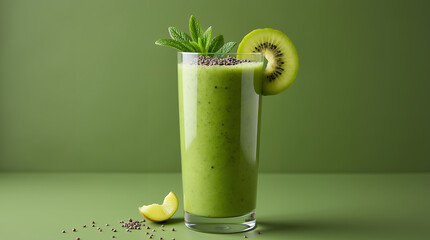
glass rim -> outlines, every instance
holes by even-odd
[[[206,55],[230,55],[228,54],[233,55],[262,55],[265,54],[261,52],[249,53],[236,53],[238,52],[234,53],[211,53],[195,52],[178,52],[178,54],[193,55],[205,54]]]

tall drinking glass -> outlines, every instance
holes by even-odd
[[[178,52],[178,79],[179,103],[181,156],[185,218],[185,223],[188,228],[202,232],[227,233],[247,231],[254,228],[256,223],[255,215],[257,183],[259,156],[259,139],[262,98],[261,91],[263,75],[263,62],[264,58],[262,53],[208,54]],[[233,65],[205,65],[200,56],[223,58],[230,56],[249,61]]]

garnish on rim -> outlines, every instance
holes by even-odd
[[[218,35],[212,39],[212,25],[204,32],[200,24],[196,18],[192,14],[189,22],[189,29],[190,35],[179,29],[175,27],[169,27],[168,29],[171,39],[160,39],[155,42],[156,45],[171,47],[183,52],[215,53],[228,53],[236,46],[237,42],[230,42],[224,43],[224,39],[223,35]]]

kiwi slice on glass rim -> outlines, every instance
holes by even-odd
[[[290,39],[283,33],[277,30],[268,28],[256,29],[245,36],[238,47],[238,53],[262,52],[267,60],[267,64],[264,75],[262,87],[263,88],[262,95],[275,95],[287,89],[294,81],[297,75],[299,64],[298,55],[295,47]]]

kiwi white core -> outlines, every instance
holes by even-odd
[[[271,74],[275,71],[277,64],[276,58],[273,52],[265,49],[262,51],[264,54],[264,55],[268,62],[266,68],[266,74]]]

